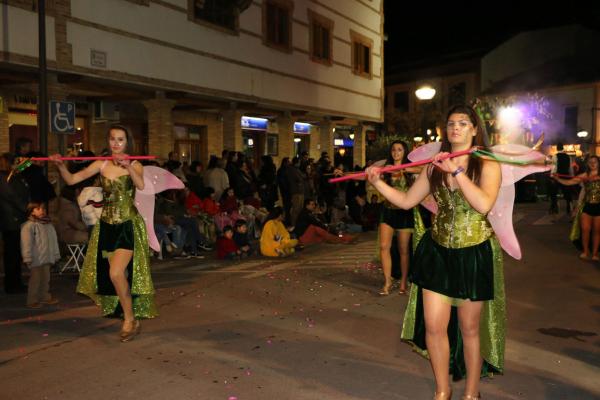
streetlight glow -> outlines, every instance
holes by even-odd
[[[582,130],[577,133],[577,137],[584,138],[588,136],[588,131],[584,130]]]
[[[429,86],[423,86],[421,87],[415,91],[415,94],[419,100],[430,100],[435,96],[436,92],[436,91],[433,87]]]

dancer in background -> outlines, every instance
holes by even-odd
[[[385,279],[385,283],[379,294],[388,296],[393,283],[392,278],[392,257],[391,252],[394,233],[396,233],[400,258],[401,277],[400,284],[400,293],[405,295],[407,287],[407,280],[411,247],[410,241],[414,225],[414,213],[412,209],[403,209],[396,206],[387,199],[382,208],[379,227],[380,258]],[[398,191],[406,192],[409,188],[413,181],[411,173],[420,173],[420,168],[410,168],[385,176],[385,182]],[[385,165],[398,165],[407,163],[408,147],[404,141],[393,141],[390,146],[387,160]]]
[[[113,161],[95,161],[86,168],[74,174],[70,173],[58,154],[50,157],[57,167],[62,177],[68,185],[73,185],[99,173],[104,196],[104,204],[101,218],[92,231],[82,271],[80,275],[77,291],[91,297],[101,308],[105,316],[124,317],[119,340],[126,342],[134,338],[140,332],[140,318],[152,318],[158,315],[154,300],[154,288],[150,273],[150,256],[146,226],[134,203],[135,189],[144,190],[143,167],[138,161],[131,162],[126,158],[133,150],[133,137],[127,129],[120,125],[112,125],[108,132],[108,144],[114,158]]]
[[[577,176],[570,179],[565,179],[555,175],[551,176],[562,185],[568,186],[584,184],[584,200],[577,217],[573,220],[573,227],[571,233],[571,240],[576,241],[581,240],[581,246],[583,250],[579,257],[588,260],[591,252],[591,258],[594,262],[600,260],[598,253],[600,245],[600,160],[598,156],[589,156],[587,164],[587,171]],[[592,240],[592,247],[590,253],[590,237]]]
[[[436,383],[435,399],[450,399],[452,394],[448,373],[453,372],[455,380],[466,376],[464,400],[479,399],[479,380],[481,375],[494,371],[502,371],[504,348],[504,296],[501,249],[486,215],[493,207],[499,192],[501,180],[501,168],[497,162],[467,155],[442,159],[447,153],[470,149],[474,145],[487,149],[485,127],[474,110],[467,106],[455,106],[448,112],[446,130],[439,153],[433,159],[432,164],[422,172],[407,192],[398,191],[380,178],[380,167],[371,167],[367,170],[369,182],[394,205],[405,210],[415,207],[431,193],[437,201],[438,211],[434,218],[432,229],[423,235],[415,252],[410,277],[413,286],[405,315],[402,338],[413,343],[422,354],[429,356]]]

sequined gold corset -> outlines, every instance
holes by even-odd
[[[488,239],[492,236],[493,231],[486,215],[480,213],[473,209],[463,196],[462,192],[458,189],[453,191],[449,190],[446,186],[443,185],[435,191],[434,196],[438,204],[438,213],[434,218],[432,226],[432,238],[439,244],[447,248],[462,248],[476,245],[481,243]]]
[[[600,203],[600,180],[594,180],[592,181],[588,181],[585,185],[585,203],[596,204]]]
[[[402,174],[402,176],[398,179],[392,179],[391,182],[391,186],[397,190],[402,192],[406,192],[408,189],[408,184],[406,178],[404,174]],[[398,209],[400,208],[396,206],[386,200],[384,204],[385,207],[391,209]]]
[[[129,175],[123,175],[113,180],[101,176],[101,182],[103,190],[104,200],[104,204],[102,212],[101,220],[107,223],[114,224],[122,223],[129,220],[134,216],[138,214],[137,210],[134,204],[134,192],[135,188]]]

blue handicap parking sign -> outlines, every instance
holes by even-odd
[[[51,101],[50,104],[50,119],[51,131],[55,133],[61,133],[72,134],[76,132],[75,125],[75,103],[71,102]]]

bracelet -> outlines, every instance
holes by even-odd
[[[456,177],[459,174],[465,171],[465,169],[461,166],[459,166],[455,171],[451,173],[452,177]]]

